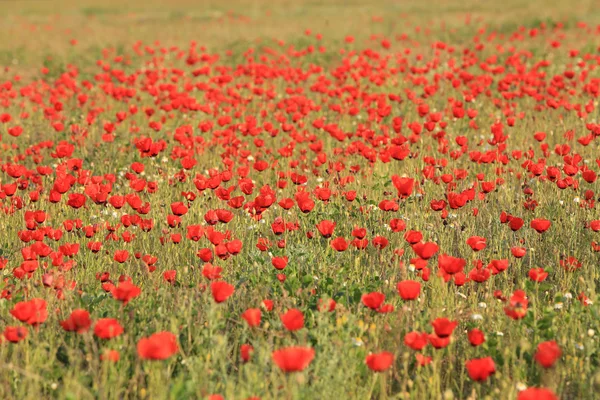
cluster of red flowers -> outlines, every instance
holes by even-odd
[[[2,148],[0,198],[1,217],[18,230],[0,257],[0,269],[5,270],[0,296],[10,302],[15,324],[4,328],[4,338],[13,344],[26,340],[30,329],[51,329],[59,324],[65,331],[86,334],[90,329],[103,347],[102,359],[118,362],[120,353],[110,347],[110,339],[126,334],[136,335],[138,358],[164,361],[184,349],[177,332],[163,331],[144,337],[133,326],[101,313],[69,306],[85,294],[105,294],[123,309],[137,310],[161,284],[176,291],[183,286],[211,294],[210,306],[241,311],[231,316],[249,327],[248,341],[261,327],[263,312],[282,311],[268,325],[282,324],[287,342],[269,349],[274,363],[284,372],[303,371],[320,355],[317,345],[296,332],[314,325],[302,296],[308,292],[319,312],[335,312],[342,301],[344,311],[387,323],[431,295],[435,284],[492,293],[511,324],[528,318],[531,288],[586,269],[585,262],[600,251],[600,244],[591,240],[580,247],[560,249],[555,261],[560,270],[538,263],[544,249],[554,249],[568,213],[576,206],[581,225],[573,228],[594,236],[600,229],[596,205],[600,125],[595,118],[600,87],[598,51],[560,48],[561,27],[542,26],[528,32],[521,29],[508,39],[480,30],[474,38],[475,46],[462,48],[443,42],[432,43],[431,49],[413,48],[403,35],[404,51],[396,51],[387,38],[377,48],[343,48],[335,65],[294,62],[316,52],[314,45],[249,52],[235,68],[193,42],[188,48],[135,45],[127,56],[106,50],[92,81],[81,78],[78,66],[72,65],[56,77],[30,82],[15,78],[0,83]],[[401,343],[414,352],[417,366],[425,367],[434,361],[425,349],[444,349],[456,340],[476,348],[482,357],[460,360],[472,381],[485,381],[496,372],[496,360],[483,349],[491,325],[471,326],[454,309],[443,310],[450,318],[428,314],[429,331],[408,326]],[[336,263],[360,266],[358,297],[338,291],[351,280],[308,264]],[[398,352],[372,346],[364,361],[370,370],[380,373],[394,367]],[[526,50],[525,36],[551,39],[553,52],[567,61],[559,65]],[[554,341],[540,342],[533,356],[542,368],[550,368],[561,358],[562,348]],[[534,132],[532,123],[543,111],[563,132]],[[531,388],[518,394],[520,399],[555,397],[548,389]],[[582,305],[589,305],[589,287],[571,280]],[[276,299],[248,304],[267,285]],[[250,363],[254,347],[248,342],[240,347],[241,360]],[[93,268],[94,281],[77,280],[77,271]],[[171,261],[197,257],[196,267],[181,267]],[[562,214],[555,197],[571,200]],[[504,208],[500,215],[488,213],[496,201]],[[599,33],[584,24],[576,28],[589,35]],[[317,281],[331,278],[332,291]],[[39,140],[36,129],[52,132]],[[135,70],[132,57],[146,64]],[[499,283],[512,293],[506,297],[498,288]],[[487,47],[494,47],[493,55],[483,56]],[[89,158],[92,147],[102,156]]]

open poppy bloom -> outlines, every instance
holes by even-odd
[[[28,301],[23,301],[16,304],[10,312],[14,317],[20,321],[34,326],[43,323],[47,319],[48,313],[46,308],[47,304],[45,300],[36,298]]]
[[[397,289],[399,293],[403,300],[413,300],[419,297],[421,286],[420,282],[409,280],[405,280],[397,284]]]
[[[517,396],[517,400],[558,400],[558,397],[550,389],[544,388],[539,388],[531,387],[533,388],[528,388],[519,392]]]
[[[495,363],[491,357],[484,357],[486,358],[474,359],[470,360],[466,362],[466,368],[469,375],[472,380],[479,381],[485,381],[491,375],[495,373]]]
[[[534,357],[536,361],[540,365],[545,368],[551,368],[555,363],[562,355],[562,350],[555,341],[548,341],[540,343],[537,347],[537,350]]]
[[[10,342],[15,343],[25,339],[28,335],[28,331],[26,327],[12,327],[8,326],[10,327],[6,327],[3,333],[5,339]]]
[[[394,355],[389,352],[380,352],[382,353],[371,354],[367,355],[365,361],[367,365],[372,371],[377,372],[381,372],[387,370],[392,364],[394,360]]]
[[[234,291],[234,286],[223,281],[213,281],[211,284],[211,290],[213,298],[216,303],[221,303],[228,299],[232,295]]]
[[[108,339],[116,337],[120,335],[124,332],[124,329],[116,319],[108,318],[98,319],[94,327],[94,335],[102,339]]]
[[[176,336],[170,332],[160,332],[154,334],[147,338],[140,339],[137,345],[137,353],[140,358],[150,360],[163,360],[169,358],[179,350]]]
[[[70,314],[69,318],[59,322],[65,331],[74,331],[78,333],[82,333],[87,331],[90,327],[92,323],[90,316],[88,311],[81,309],[76,309]]]
[[[307,347],[288,347],[272,352],[272,359],[281,370],[285,372],[295,372],[304,370],[312,361],[314,359],[315,353],[314,349]]]

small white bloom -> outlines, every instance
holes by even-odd
[[[483,320],[483,316],[480,314],[472,314],[471,317],[472,320]]]
[[[487,304],[484,302],[480,302],[478,305],[479,307],[484,309],[487,308]]]
[[[592,329],[588,329],[587,333],[589,337],[593,337],[595,335],[595,331]]]
[[[523,383],[520,382],[516,384],[516,388],[518,391],[522,391],[527,389],[527,386]]]
[[[573,297],[571,293],[569,292],[568,292],[564,294],[564,298],[567,299],[572,299]]]
[[[498,336],[502,336],[500,337],[504,336],[503,332],[496,332],[497,337]]]
[[[561,310],[563,307],[563,303],[557,303],[554,305],[554,309],[559,310]]]

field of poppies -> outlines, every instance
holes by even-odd
[[[600,390],[600,178],[600,9],[595,2],[437,0],[431,2],[361,1],[157,1],[27,1],[3,2],[0,37],[0,399],[519,399],[593,399]]]

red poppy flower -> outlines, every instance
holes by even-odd
[[[372,371],[377,372],[381,372],[387,370],[392,364],[394,360],[394,355],[389,352],[380,352],[382,353],[371,354],[367,355],[365,361],[367,365]]]
[[[437,336],[434,332],[434,334],[429,334],[428,336],[428,340],[431,345],[436,349],[441,349],[447,347],[450,343],[450,336],[445,337],[441,337]]]
[[[473,251],[479,251],[485,248],[486,246],[486,239],[482,237],[476,236],[472,236],[467,239],[466,243],[470,246]]]
[[[531,221],[531,227],[539,233],[542,233],[549,229],[551,225],[551,221],[544,219],[535,219]]]
[[[163,360],[169,358],[179,350],[176,336],[170,332],[160,332],[154,334],[147,338],[142,338],[137,345],[137,351],[138,355],[141,359],[152,360]]]
[[[445,273],[449,275],[453,275],[463,271],[466,264],[466,260],[459,258],[453,257],[446,254],[441,254],[438,258],[438,267]]]
[[[287,265],[288,261],[288,257],[286,256],[282,257],[273,257],[271,261],[274,268],[278,270],[283,270]]]
[[[324,238],[329,238],[331,237],[336,226],[336,223],[332,221],[327,220],[323,220],[316,225],[317,229]]]
[[[280,316],[282,322],[285,328],[290,331],[295,331],[304,328],[304,315],[300,310],[296,309],[290,309],[284,314]]]
[[[404,343],[412,349],[418,351],[422,350],[426,346],[428,342],[428,334],[414,331],[407,333],[404,337]]]
[[[548,271],[547,273],[543,268],[531,268],[528,273],[529,278],[533,281],[536,282],[541,282],[545,281],[548,275]]]
[[[551,368],[555,363],[562,355],[562,350],[555,341],[548,341],[540,343],[537,347],[537,350],[534,357],[536,361],[540,365],[545,368]]]
[[[116,350],[105,350],[100,356],[100,360],[105,361],[118,362],[120,358],[120,353]]]
[[[421,367],[428,365],[432,362],[432,357],[430,356],[424,356],[423,354],[419,353],[418,352],[415,356],[417,362],[417,366],[418,365]]]
[[[398,175],[393,175],[391,179],[393,184],[397,190],[399,198],[405,198],[411,195],[412,193],[415,181],[413,178],[402,177],[396,176]]]
[[[208,263],[203,265],[202,274],[206,279],[213,280],[221,279],[221,276],[222,268],[217,266],[213,266],[212,264]]]
[[[98,320],[95,325],[94,330],[94,335],[102,339],[108,339],[116,337],[123,333],[123,328],[116,319],[108,318],[104,318]]]
[[[45,300],[37,298],[27,301],[23,301],[16,304],[10,312],[15,318],[22,322],[32,325],[38,325],[42,323],[47,319],[48,313],[46,308],[47,304]]]
[[[295,372],[304,370],[312,361],[314,359],[315,353],[314,349],[306,347],[289,347],[272,352],[272,359],[283,372]]]
[[[87,331],[90,327],[92,322],[88,311],[83,309],[76,309],[70,314],[69,318],[59,322],[65,331],[74,331],[78,333],[82,333]]]
[[[508,305],[504,309],[506,315],[513,319],[520,319],[525,317],[527,313],[528,305],[528,300],[524,291],[520,290],[516,290],[511,297]]]
[[[484,357],[486,358],[474,359],[470,360],[466,362],[466,368],[469,375],[472,380],[479,381],[485,381],[491,375],[495,373],[495,363],[491,357]]]
[[[446,318],[438,318],[431,323],[434,328],[435,332],[438,337],[443,338],[450,336],[455,328],[459,323],[455,321],[451,321]]]
[[[413,300],[419,297],[421,286],[419,282],[411,280],[406,280],[398,283],[397,285],[397,289],[399,293],[403,300]]]
[[[25,339],[28,335],[28,331],[26,327],[12,327],[8,326],[10,327],[6,327],[3,333],[5,339],[9,341],[9,342],[16,343],[20,341]]]
[[[248,326],[253,327],[259,326],[261,321],[261,310],[257,308],[249,308],[241,315],[243,319],[247,322]]]
[[[124,282],[119,282],[118,286],[114,287],[111,291],[112,294],[115,299],[121,301],[125,305],[134,298],[138,297],[141,293],[141,289],[129,281],[122,281]]]
[[[348,242],[342,237],[337,237],[330,242],[330,246],[335,250],[339,252],[341,252],[345,251],[348,247]]]
[[[248,344],[242,344],[240,347],[240,353],[242,360],[244,363],[249,361],[251,357],[251,355],[254,350],[253,346],[252,346]]]
[[[468,333],[468,339],[471,345],[475,347],[480,345],[484,343],[485,341],[485,337],[484,333],[480,330],[475,328],[475,329],[470,330]]]
[[[224,302],[228,298],[234,293],[234,286],[226,282],[222,281],[213,281],[211,284],[211,290],[214,301],[218,303]]]
[[[363,304],[367,307],[371,309],[375,310],[379,309],[385,300],[385,296],[383,293],[377,292],[370,292],[372,293],[364,294],[361,299]]]
[[[555,395],[550,389],[544,388],[538,388],[532,387],[534,388],[529,388],[522,391],[517,395],[517,400],[558,400],[558,396]]]

